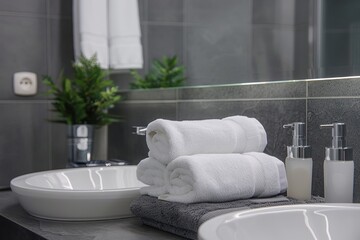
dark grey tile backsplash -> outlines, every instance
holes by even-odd
[[[306,94],[306,82],[272,82],[267,84],[253,84],[245,85],[238,87],[235,85],[229,85],[206,87],[195,87],[183,88],[178,90],[180,99],[225,99],[235,99],[242,98],[240,99],[273,98],[303,98]]]
[[[329,146],[331,142],[331,130],[320,130],[319,125],[324,123],[343,122],[348,125],[348,145],[354,148],[355,172],[355,184],[354,197],[355,201],[360,202],[360,176],[360,141],[358,140],[360,133],[358,126],[360,122],[360,117],[357,113],[360,109],[360,96],[357,90],[360,86],[360,78],[326,80],[277,82],[257,84],[243,84],[223,86],[201,87],[155,90],[147,90],[124,92],[125,100],[112,112],[123,115],[124,121],[111,125],[109,132],[109,155],[113,158],[119,158],[135,164],[147,156],[147,148],[144,136],[133,136],[131,126],[145,126],[151,121],[157,118],[165,118],[179,120],[190,120],[214,118],[221,118],[232,115],[244,115],[257,118],[264,126],[267,132],[268,142],[265,152],[275,156],[284,161],[286,157],[286,146],[291,144],[291,133],[282,128],[283,124],[299,121],[306,122],[308,131],[308,143],[312,145],[314,166],[313,173],[313,194],[318,195],[323,195],[323,172],[324,150],[325,146]]]
[[[156,59],[160,59],[164,56],[170,56],[177,55],[180,63],[183,63],[183,26],[150,25],[146,27],[148,32],[147,34],[148,40],[147,39],[148,49],[148,57],[147,62],[152,63]]]
[[[358,97],[360,94],[360,83],[359,85],[360,78],[353,78],[349,79],[341,79],[336,81],[332,81],[330,85],[328,81],[317,81],[309,82],[308,95],[310,97],[328,97],[335,96],[339,97],[343,96],[350,97]]]
[[[126,101],[117,105],[113,112],[121,117],[123,119],[118,123],[109,126],[109,133],[108,137],[109,141],[108,156],[110,159],[114,158],[124,160],[131,164],[137,164],[139,161],[147,156],[148,151],[144,135],[140,136],[133,134],[133,126],[145,126],[150,122],[158,118],[176,120],[176,102],[160,101],[141,100],[138,102],[133,102],[127,103]]]
[[[2,46],[2,56],[0,62],[1,69],[0,74],[1,83],[2,83],[0,90],[0,99],[19,99],[13,93],[12,77],[15,72],[24,71],[31,71],[36,73],[40,76],[47,73],[47,69],[46,48],[44,48],[44,41],[46,41],[47,32],[46,31],[46,18],[29,17],[7,16],[0,15],[0,46]],[[44,96],[38,95],[34,98],[44,98]]]
[[[166,0],[148,0],[148,13],[147,20],[153,22],[182,22],[184,18],[184,10],[183,12],[184,4],[184,0],[174,0],[170,1]]]
[[[307,112],[308,124],[308,141],[313,147],[314,173],[314,178],[313,186],[314,190],[320,194],[323,194],[323,163],[325,154],[323,148],[331,146],[331,129],[320,129],[318,125],[337,122],[343,122],[347,124],[347,136],[346,138],[348,147],[353,147],[354,155],[355,173],[355,177],[354,181],[355,185],[354,196],[357,201],[360,201],[360,194],[358,190],[360,189],[360,143],[359,139],[360,135],[360,131],[359,127],[360,121],[360,116],[358,113],[360,110],[360,98],[345,98],[323,99],[312,99],[308,100],[308,108]],[[353,87],[356,88],[360,86],[360,81],[358,78],[357,82],[353,82]],[[332,82],[335,86],[342,80]],[[343,90],[343,88],[339,88],[339,92]]]
[[[31,0],[27,1],[19,0],[12,0],[10,1],[1,1],[0,3],[0,7],[1,11],[6,12],[24,13],[41,14],[46,14],[46,0]],[[59,2],[59,0],[54,0],[54,2]]]
[[[1,51],[0,66],[0,110],[1,114],[0,135],[0,188],[8,187],[11,179],[22,174],[55,168],[64,168],[66,163],[66,144],[65,133],[55,125],[48,122],[50,102],[45,94],[46,88],[41,82],[42,75],[51,75],[55,79],[63,68],[65,73],[70,73],[71,62],[73,58],[72,41],[72,0],[6,0],[0,2],[0,47]],[[29,97],[17,96],[13,92],[13,73],[22,71],[36,72],[38,79],[38,95]]]
[[[46,103],[36,102],[21,102],[17,103],[0,103],[1,120],[0,133],[0,188],[8,186],[10,179],[16,176],[30,172],[39,171],[49,169],[50,165],[49,161],[50,149],[48,138],[50,131],[50,125],[44,121],[48,115],[48,108]]]

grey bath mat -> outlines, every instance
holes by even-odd
[[[313,197],[312,200],[306,201],[301,201],[285,197],[281,195],[270,198],[264,198],[239,200],[219,203],[197,203],[189,204],[170,202],[159,200],[157,198],[146,195],[142,195],[131,203],[131,211],[137,216],[141,218],[144,224],[170,232],[189,239],[196,239],[197,235],[197,231],[200,225],[207,220],[225,213],[231,212],[237,210],[246,210],[256,208],[273,206],[297,204],[312,203],[319,203],[324,202],[322,197]]]

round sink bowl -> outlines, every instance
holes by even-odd
[[[137,180],[136,173],[137,166],[118,166],[114,167],[100,167],[67,169],[63,169],[33,173],[14,178],[11,182],[11,189],[18,197],[20,203],[25,210],[32,215],[37,217],[55,220],[82,221],[85,220],[96,220],[120,218],[132,216],[130,209],[130,205],[131,201],[140,195],[139,190],[144,184]]]
[[[200,240],[233,240],[237,239],[246,240],[306,240],[360,240],[360,230],[359,226],[360,218],[360,204],[312,204],[310,205],[296,205],[264,208],[260,209],[244,211],[236,211],[216,217],[207,221],[200,226],[198,234]]]

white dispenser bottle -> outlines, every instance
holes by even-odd
[[[287,146],[287,157],[285,161],[287,179],[288,183],[287,196],[293,198],[300,200],[307,200],[311,199],[312,185],[312,174],[313,162],[311,156],[311,147],[306,145],[305,130],[305,123],[301,122],[296,122],[282,126],[285,128],[291,127],[293,131],[293,142],[292,146]]]
[[[332,128],[332,146],[328,148],[325,148],[324,175],[324,188],[325,202],[330,203],[352,203],[353,201],[354,168],[353,155],[352,148],[346,147],[346,142],[345,138],[346,134],[346,125],[343,123],[335,123],[331,124],[327,124],[319,126],[322,128],[328,127]]]

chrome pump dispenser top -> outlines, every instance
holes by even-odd
[[[306,138],[305,134],[306,132],[305,123],[301,122],[296,122],[282,126],[285,128],[291,127],[293,134],[293,141],[292,145],[287,147],[287,157],[285,160],[286,172],[288,184],[287,192],[287,196],[295,199],[302,200],[310,200],[312,191],[312,172],[313,162],[311,156],[311,147],[306,145]]]
[[[320,125],[321,128],[332,128],[332,147],[325,147],[324,174],[324,190],[325,202],[330,203],[353,203],[354,169],[353,153],[352,148],[346,147],[346,142],[345,138],[346,134],[346,125],[343,123],[334,123],[330,124]]]
[[[307,145],[306,144],[306,140],[305,131],[306,133],[305,123],[301,122],[296,122],[292,123],[283,125],[283,128],[291,128],[293,133],[293,141],[292,146],[287,146],[287,153],[288,157],[293,158],[301,158],[299,159],[311,158],[311,147]]]
[[[325,160],[336,161],[352,161],[353,159],[353,149],[350,147],[346,147],[346,125],[343,123],[335,123],[331,124],[326,124],[320,125],[320,128],[332,128],[332,146],[330,147],[326,147],[325,150]]]

